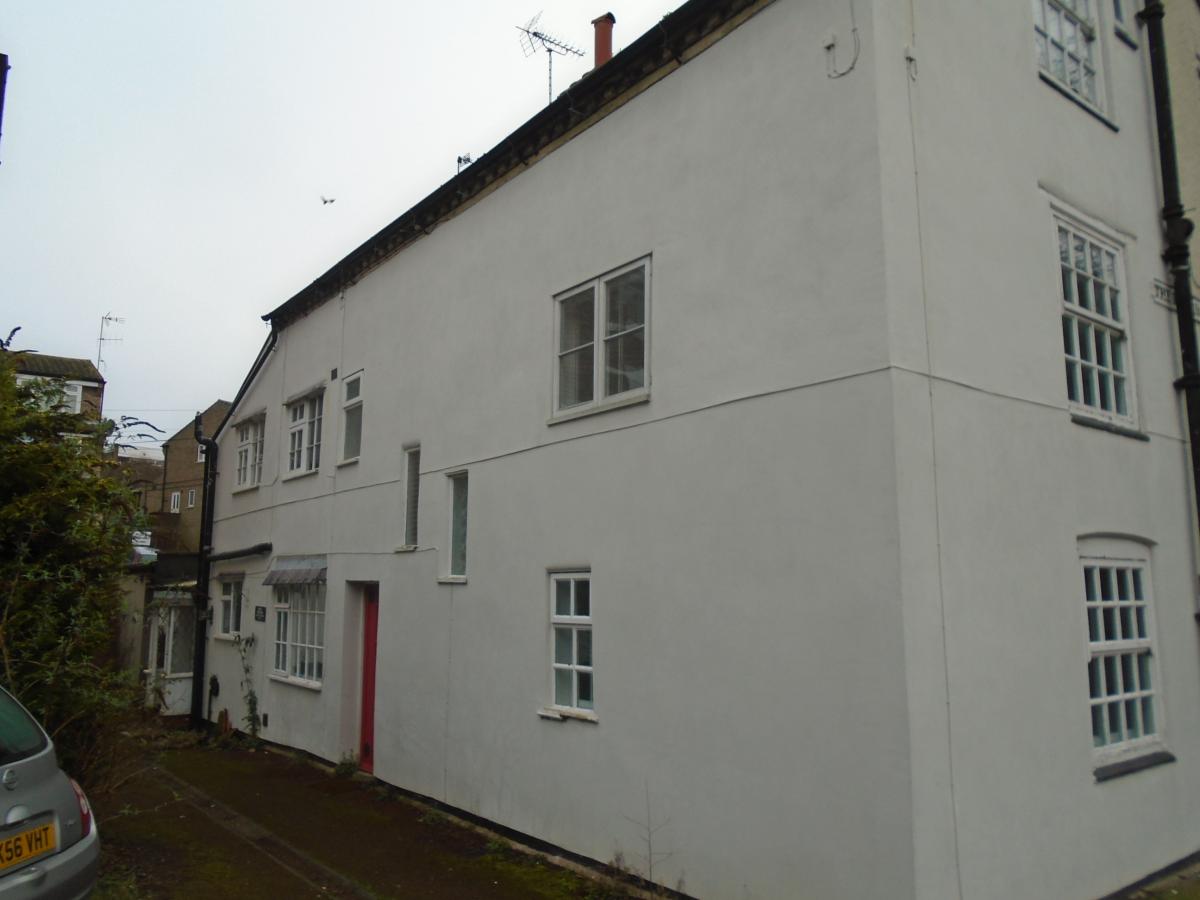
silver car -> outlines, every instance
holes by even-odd
[[[59,769],[52,741],[38,723],[8,692],[0,688],[0,897],[4,900],[72,900],[89,896],[96,882],[99,864],[99,842],[97,828],[86,796],[78,784]]]

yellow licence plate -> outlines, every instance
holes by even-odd
[[[55,824],[49,823],[16,834],[0,841],[0,869],[4,869],[21,863],[50,852],[56,848]]]

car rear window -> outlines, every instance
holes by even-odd
[[[22,759],[42,750],[46,745],[46,738],[40,727],[18,703],[7,692],[0,691],[0,763],[9,763]]]

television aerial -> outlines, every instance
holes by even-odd
[[[538,12],[525,26],[516,26],[521,33],[520,44],[526,58],[533,55],[541,48],[547,53],[548,69],[548,103],[553,101],[553,86],[552,73],[553,59],[555,55],[565,55],[584,56],[583,51],[551,36],[540,30],[538,26],[542,13]]]

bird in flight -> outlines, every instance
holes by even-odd
[[[326,198],[323,194],[320,198],[323,205],[331,204],[335,202],[336,198]]]

